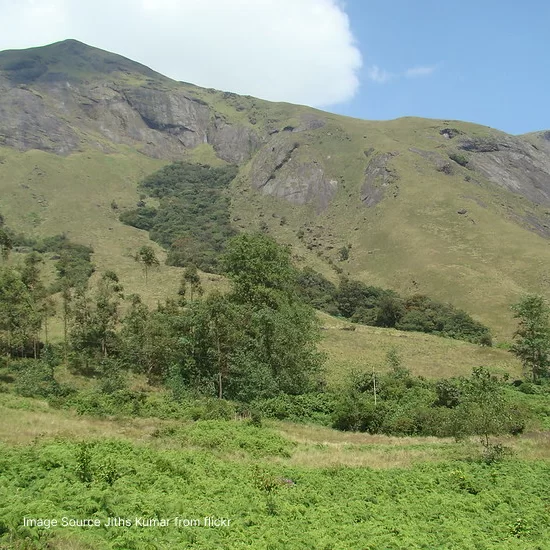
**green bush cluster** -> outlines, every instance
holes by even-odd
[[[459,438],[472,435],[482,435],[485,448],[490,446],[489,436],[506,433],[516,435],[523,431],[530,414],[510,393],[506,382],[493,375],[486,368],[475,368],[470,377],[434,381],[412,376],[402,369],[397,369],[389,373],[377,376],[371,373],[358,374],[353,377],[348,389],[337,406],[334,415],[334,427],[338,429],[395,435],[452,437]]]
[[[297,280],[298,288],[302,299],[314,307],[332,315],[339,315],[361,324],[429,333],[490,346],[492,342],[489,329],[473,319],[465,312],[456,308],[450,304],[443,304],[423,295],[415,295],[405,298],[393,291],[372,286],[351,279],[342,279],[337,287],[320,274],[307,267],[300,274]]]
[[[54,369],[53,365],[41,360],[26,359],[22,359],[13,364],[11,371],[14,375],[14,388],[16,393],[25,397],[48,398],[61,398],[69,395],[73,392],[69,387],[58,383],[54,376]]]
[[[328,392],[313,392],[300,395],[294,395],[282,394],[272,398],[254,401],[252,405],[260,414],[266,417],[295,422],[312,422],[324,425],[330,425],[339,400],[336,394]]]

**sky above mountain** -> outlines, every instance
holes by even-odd
[[[450,2],[435,0],[192,0],[0,0],[0,50],[32,47],[70,38],[129,57],[173,78],[205,86],[252,95],[266,99],[305,104],[356,117],[371,119],[390,119],[405,115],[474,121],[515,134],[550,128],[548,53],[550,49],[550,4],[545,0],[494,0]]]

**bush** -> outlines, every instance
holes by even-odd
[[[14,388],[19,395],[26,397],[35,397],[44,398],[61,397],[67,395],[70,391],[67,387],[63,387],[55,380],[53,367],[44,361],[28,359],[30,360],[19,360],[16,364],[16,372]]]
[[[337,397],[331,393],[308,393],[300,395],[292,395],[284,394],[268,399],[253,401],[253,408],[265,417],[298,422],[309,421],[329,425],[337,402]]]
[[[450,155],[449,153],[449,158],[461,166],[465,167],[468,165],[469,161],[465,154],[457,153],[451,153]]]

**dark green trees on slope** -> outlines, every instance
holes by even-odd
[[[332,315],[342,316],[354,322],[366,325],[429,333],[464,340],[483,345],[491,345],[491,337],[489,329],[475,320],[465,312],[447,304],[440,303],[424,295],[415,295],[408,297],[401,296],[394,291],[368,285],[359,281],[343,278],[338,286],[325,279],[322,275],[306,267],[298,276],[298,289],[302,299],[314,307]]]
[[[183,163],[174,163],[145,178],[140,185],[140,190],[161,201],[158,208],[148,207],[143,201],[139,202],[137,208],[121,213],[120,220],[129,225],[149,231],[150,238],[165,247],[168,251],[167,264],[182,267],[192,263],[204,271],[214,272],[218,270],[218,260],[227,242],[235,233],[230,224],[228,186],[237,174],[237,167],[227,166],[218,168],[202,165]]]

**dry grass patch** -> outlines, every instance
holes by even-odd
[[[104,437],[111,438],[120,438],[140,442],[144,442],[150,439],[151,435],[163,421],[149,418],[110,419],[102,419],[86,416],[78,416],[74,411],[51,409],[46,402],[31,399],[19,398],[7,398],[3,396],[0,406],[0,415],[4,421],[0,424],[0,441],[12,445],[23,445],[32,443],[38,439],[49,438],[83,439]]]

